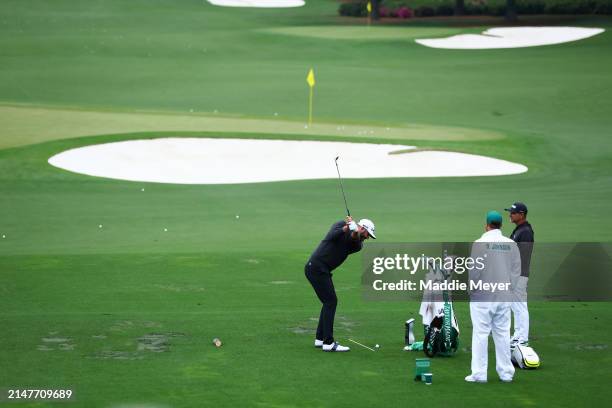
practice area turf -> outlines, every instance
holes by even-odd
[[[470,241],[481,235],[484,213],[520,199],[528,203],[538,242],[610,241],[612,222],[609,216],[612,177],[611,116],[612,20],[578,17],[572,25],[607,28],[605,34],[565,45],[510,50],[458,51],[428,49],[403,38],[339,39],[283,34],[311,27],[347,25],[356,21],[338,18],[334,1],[309,1],[305,8],[278,10],[218,8],[201,1],[21,0],[0,3],[0,235],[0,388],[73,388],[78,407],[146,406],[151,407],[240,406],[278,407],[347,406],[604,406],[611,397],[610,303],[532,303],[532,342],[544,362],[540,370],[517,373],[514,384],[497,384],[491,354],[488,385],[465,384],[463,377],[469,373],[471,327],[466,303],[456,305],[461,328],[461,350],[454,358],[433,360],[434,386],[417,385],[411,380],[416,353],[402,353],[404,320],[418,313],[417,303],[364,302],[361,298],[359,257],[353,257],[334,274],[339,296],[337,338],[381,345],[379,353],[357,348],[347,355],[330,355],[314,350],[312,343],[319,305],[303,276],[303,263],[331,223],[344,215],[332,162],[329,180],[218,186],[186,186],[116,181],[73,174],[48,166],[46,159],[61,150],[92,143],[158,136],[309,138],[410,144],[484,154],[526,164],[530,171],[517,176],[464,178],[347,180],[345,184],[352,213],[374,219],[381,242]],[[312,66],[316,71],[315,127],[303,130],[307,104],[306,71]],[[477,32],[483,28],[408,23],[407,30]],[[211,345],[213,336],[225,342],[220,350]]]

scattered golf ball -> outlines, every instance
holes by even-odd
[[[140,190],[143,192],[146,190],[143,188]]]
[[[3,239],[6,238],[6,235],[3,234],[2,237]]]
[[[380,348],[379,344],[376,344],[375,347],[376,349]]]
[[[164,228],[164,232],[167,232],[169,230],[166,228]]]
[[[97,227],[101,228],[104,226],[101,224]]]
[[[235,218],[238,219],[241,217],[238,215],[236,215]]]

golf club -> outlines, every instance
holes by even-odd
[[[376,350],[373,349],[352,339],[347,339],[350,341],[358,345],[371,351],[375,352]]]
[[[346,211],[347,211],[347,215],[350,216],[350,212],[348,207],[346,198],[345,193],[343,187],[342,179],[339,171],[338,161],[339,157],[338,155],[335,159],[335,162],[337,170],[339,181],[345,205]]]

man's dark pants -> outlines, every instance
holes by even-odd
[[[309,261],[305,267],[305,274],[323,305],[321,309],[319,321],[316,334],[316,339],[323,340],[325,344],[331,344],[334,342],[333,333],[334,318],[337,304],[337,298],[334,287],[331,273]]]

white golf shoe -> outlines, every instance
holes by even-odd
[[[315,339],[314,343],[314,347],[316,348],[320,348],[322,347],[324,343],[323,340]]]
[[[485,379],[481,379],[477,378],[472,375],[469,375],[465,377],[465,381],[467,382],[474,383],[485,383],[488,381]]]
[[[346,352],[350,351],[350,348],[339,344],[336,342],[331,343],[333,344],[323,344],[321,349],[325,352]]]

